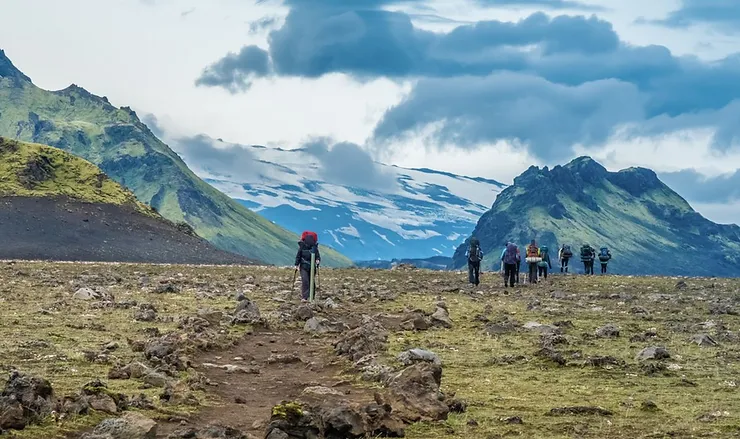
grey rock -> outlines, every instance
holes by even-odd
[[[436,309],[434,313],[430,317],[431,322],[433,326],[441,327],[446,328],[452,328],[453,324],[446,306],[441,306],[442,304],[438,304]]]
[[[701,347],[716,347],[718,344],[713,338],[706,334],[697,334],[692,338],[692,342],[696,344]]]
[[[310,306],[306,304],[302,304],[294,311],[293,316],[296,320],[302,321],[306,321],[314,317],[314,313]]]
[[[651,346],[640,351],[637,355],[635,359],[638,361],[659,360],[666,359],[670,358],[670,353],[663,347]]]
[[[405,366],[409,366],[421,362],[427,362],[439,365],[443,364],[438,355],[430,351],[417,348],[405,351],[401,353],[397,356],[398,361],[402,363]]]
[[[150,386],[162,388],[166,386],[168,382],[167,376],[161,373],[151,371],[142,378],[142,381]]]
[[[105,437],[109,437],[113,439],[156,439],[157,431],[157,425],[155,421],[135,412],[128,412],[119,418],[109,419],[103,421],[93,430],[92,434]]]
[[[79,289],[72,295],[73,299],[82,300],[95,300],[101,297],[93,290],[90,288],[84,287]]]
[[[332,322],[325,318],[319,317],[312,317],[307,320],[303,330],[306,332],[319,334],[334,333],[340,333],[349,330],[349,327],[345,324],[341,322]]]
[[[620,334],[620,328],[613,324],[608,324],[601,327],[596,330],[595,335],[599,337],[605,338],[610,337],[618,337]]]
[[[539,332],[541,333],[560,334],[562,333],[562,329],[556,326],[543,324],[537,322],[528,322],[524,324],[523,328],[526,329]]]

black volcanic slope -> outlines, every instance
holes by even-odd
[[[15,259],[77,261],[175,263],[190,264],[248,264],[253,262],[244,257],[219,250],[205,240],[187,233],[171,223],[141,213],[129,206],[121,206],[112,204],[80,202],[66,197],[14,197],[0,197],[0,259]]]

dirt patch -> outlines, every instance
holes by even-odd
[[[248,335],[234,347],[223,351],[202,355],[194,360],[195,369],[204,374],[209,383],[208,393],[212,395],[212,402],[187,421],[189,425],[198,426],[212,424],[226,425],[252,434],[256,437],[262,437],[272,414],[272,408],[284,401],[299,401],[311,404],[346,401],[350,403],[365,404],[373,401],[373,390],[353,386],[343,372],[349,365],[343,360],[332,353],[330,339],[316,338],[296,330],[271,332],[265,331]],[[159,430],[162,437],[182,428],[179,418],[171,422],[162,423]],[[215,367],[231,365],[245,368],[258,367],[259,373],[245,374],[231,368]],[[292,361],[275,361],[276,358],[290,358]]]

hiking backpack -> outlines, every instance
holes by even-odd
[[[602,262],[606,262],[610,260],[611,256],[607,247],[603,247],[600,249],[599,260]]]
[[[547,246],[542,246],[540,249],[541,261],[537,264],[541,267],[547,267],[548,265],[549,254],[549,250]]]
[[[471,239],[471,243],[469,249],[468,256],[468,260],[475,263],[481,261],[481,259],[482,253],[479,245],[478,242],[473,242]]]
[[[518,260],[518,249],[516,245],[510,244],[506,249],[503,260],[504,264],[515,265]]]
[[[301,236],[301,240],[299,244],[301,250],[301,254],[302,264],[305,266],[310,266],[311,254],[315,253],[318,246],[318,235],[314,232],[308,231],[304,231]]]
[[[582,245],[580,255],[581,253],[581,260],[586,261],[591,261],[593,258],[593,249],[589,246],[583,246]]]
[[[564,259],[568,259],[572,257],[573,255],[570,245],[564,245],[561,255]]]

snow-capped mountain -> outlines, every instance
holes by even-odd
[[[319,233],[321,243],[331,246],[354,260],[405,258],[420,258],[438,255],[450,256],[474,228],[479,217],[488,210],[505,185],[489,179],[467,177],[426,169],[408,169],[371,162],[377,184],[367,187],[342,183],[340,179],[328,178],[327,163],[319,154],[306,148],[293,150],[238,145],[240,161],[245,154],[250,157],[246,172],[226,172],[201,164],[199,173],[206,181],[239,202],[277,224],[298,233],[304,230],[313,230]],[[335,167],[346,164],[340,161]]]

